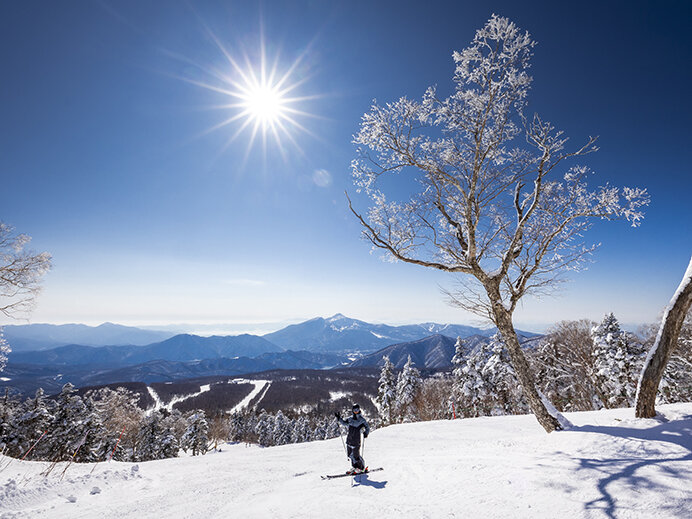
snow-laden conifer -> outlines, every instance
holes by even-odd
[[[0,328],[0,372],[2,372],[6,365],[9,353],[11,352],[11,348],[5,339],[4,339],[2,326]]]
[[[452,358],[451,361],[453,367],[452,376],[452,384],[450,402],[458,408],[464,392],[463,387],[464,387],[465,377],[463,369],[466,364],[467,356],[470,353],[461,337],[457,337],[455,345],[455,353]]]
[[[72,459],[75,452],[78,452],[86,441],[90,424],[89,417],[89,412],[82,398],[77,394],[74,385],[66,383],[57,398],[56,410],[51,423],[48,427],[49,431],[46,438],[45,447],[49,449],[49,460],[54,461],[68,461]]]
[[[274,421],[272,435],[272,445],[284,445],[291,442],[291,424],[289,419],[285,416],[281,410],[279,410],[274,418]]]
[[[642,361],[641,350],[626,332],[622,331],[618,321],[612,313],[605,315],[603,321],[591,331],[594,343],[594,376],[598,391],[602,395],[603,405],[607,408],[626,407],[634,404],[637,379]]]
[[[521,396],[521,392],[515,372],[510,362],[509,354],[499,333],[496,333],[491,339],[488,345],[488,351],[489,355],[481,374],[490,393],[491,406],[490,415],[521,414],[529,410],[525,405]]]
[[[266,412],[266,410],[262,409],[258,418],[255,430],[259,445],[264,446],[269,446],[273,445],[274,439],[274,416]]]
[[[383,358],[384,362],[380,374],[378,388],[378,394],[376,398],[379,415],[383,425],[388,425],[392,423],[394,419],[394,415],[396,407],[396,401],[397,383],[396,376],[394,372],[394,366],[389,357],[385,355]]]
[[[208,424],[204,411],[198,410],[190,415],[188,419],[188,426],[181,440],[181,447],[186,451],[191,451],[193,456],[206,454],[209,445],[208,430]]]
[[[51,410],[54,406],[52,402],[46,400],[43,389],[39,388],[36,392],[34,398],[27,399],[21,407],[22,412],[17,416],[12,425],[15,430],[15,434],[18,440],[18,456],[23,456],[31,449],[31,451],[26,459],[43,459],[46,454],[46,450],[44,446],[46,442],[42,443],[49,428],[52,418]],[[35,445],[34,449],[30,448]]]
[[[396,393],[396,412],[399,422],[405,422],[416,421],[418,416],[416,405],[416,399],[421,386],[421,378],[419,370],[413,366],[413,362],[409,354],[407,361],[399,375],[397,380]]]
[[[137,461],[144,461],[176,457],[178,454],[179,447],[178,442],[171,429],[166,426],[165,417],[161,412],[155,410],[145,417],[138,431],[137,440],[136,457]]]

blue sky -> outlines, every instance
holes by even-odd
[[[655,320],[676,287],[692,253],[690,204],[692,155],[689,126],[692,115],[692,35],[687,27],[692,9],[684,2],[409,2],[247,2],[103,1],[5,2],[0,5],[0,130],[1,220],[32,236],[34,249],[52,252],[55,262],[30,321],[145,324],[187,322],[246,323],[292,321],[340,312],[364,320],[386,322],[474,322],[474,318],[446,305],[438,287],[454,284],[450,277],[413,266],[383,262],[359,236],[360,228],[348,211],[343,190],[353,191],[349,167],[355,153],[350,140],[373,97],[384,103],[404,95],[417,98],[433,83],[443,91],[451,88],[452,52],[464,48],[493,12],[510,18],[538,41],[532,65],[534,80],[529,107],[564,130],[575,144],[598,134],[600,151],[585,162],[598,173],[597,181],[648,188],[652,201],[642,226],[635,230],[620,222],[595,225],[587,240],[601,244],[588,271],[574,275],[558,297],[527,301],[515,316],[518,325],[539,329],[560,319],[597,318],[612,310],[624,324]],[[283,154],[273,138],[253,140],[247,129],[229,142],[244,120],[208,131],[239,111],[227,107],[229,96],[198,85],[215,81],[212,70],[234,72],[213,36],[241,67],[258,67],[262,40],[266,57],[282,75],[295,65],[287,79],[297,109],[305,113],[282,139]]]

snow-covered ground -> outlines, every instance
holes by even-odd
[[[0,518],[48,517],[53,518],[229,518],[301,518],[346,517],[371,518],[403,517],[410,518],[692,518],[692,403],[660,406],[663,420],[634,419],[632,409],[567,414],[575,427],[571,430],[547,435],[531,415],[417,423],[393,426],[374,431],[365,442],[365,459],[371,467],[383,466],[386,470],[354,478],[321,481],[320,474],[343,472],[348,466],[340,439],[269,448],[230,445],[201,457],[188,457],[135,464],[128,463],[72,464],[61,478],[65,465],[58,466],[47,476],[40,475],[49,464],[0,459]]]

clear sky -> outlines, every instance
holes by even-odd
[[[532,65],[534,80],[529,107],[564,130],[576,145],[597,134],[601,150],[586,161],[598,174],[597,181],[648,188],[652,201],[640,229],[620,222],[595,225],[587,239],[601,244],[588,271],[574,275],[558,297],[528,301],[516,316],[517,325],[539,329],[560,319],[600,318],[612,310],[623,324],[655,320],[677,286],[692,253],[692,148],[689,122],[692,118],[692,9],[686,1],[628,2],[307,1],[41,1],[0,3],[0,167],[2,204],[0,219],[33,237],[33,249],[51,252],[55,261],[30,322],[209,323],[245,323],[293,321],[338,313],[374,322],[403,323],[427,321],[473,323],[475,318],[445,304],[439,286],[452,286],[453,278],[415,266],[383,262],[361,238],[357,221],[349,214],[343,190],[353,191],[349,166],[356,153],[350,141],[373,98],[385,103],[404,95],[418,99],[430,84],[449,90],[454,67],[451,52],[464,48],[493,12],[510,18],[538,41]],[[263,54],[267,71],[282,79],[290,118],[276,136],[252,132],[253,122],[240,116],[239,98],[227,94],[243,90],[242,72],[260,71]]]

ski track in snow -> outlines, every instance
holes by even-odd
[[[104,462],[97,464],[72,464],[61,479],[65,463],[58,464],[48,476],[40,475],[50,464],[46,462],[25,462],[0,456],[0,519],[61,518],[108,519],[161,517],[168,518],[294,518],[357,517],[361,519],[403,518],[590,519],[679,519],[692,517],[692,403],[657,406],[664,420],[635,419],[633,408],[566,414],[574,426],[571,430],[546,434],[531,415],[413,423],[390,426],[371,432],[363,455],[370,467],[384,467],[384,471],[357,477],[322,481],[320,475],[338,473],[348,468],[340,439],[267,448],[227,445],[207,455],[138,463]]]
[[[271,385],[271,381],[265,380],[237,379],[233,379],[231,382],[239,384],[246,383],[253,384],[254,386],[253,390],[239,403],[231,410],[231,413],[243,411],[242,410],[247,407],[255,396],[270,385]]]
[[[168,404],[164,404],[160,397],[152,387],[148,386],[147,387],[148,392],[155,402],[154,406],[147,411],[152,412],[155,410],[162,408],[172,411],[174,405],[185,400],[196,397],[210,390],[210,384],[200,385],[200,391],[195,393],[179,396],[174,396]]]

